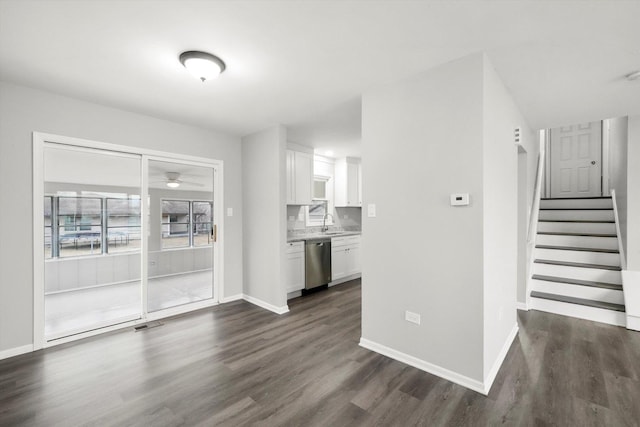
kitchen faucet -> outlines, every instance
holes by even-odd
[[[331,216],[332,222],[334,219],[333,215],[329,213],[325,213],[323,217],[323,221],[322,232],[324,232],[328,231],[328,226],[326,226],[326,220],[328,216]]]

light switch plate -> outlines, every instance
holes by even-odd
[[[421,321],[421,317],[420,314],[411,312],[409,311],[405,311],[405,319],[406,321],[420,325]]]
[[[374,204],[368,204],[367,211],[368,217],[370,217],[371,218],[376,217],[376,205]]]
[[[233,208],[229,207],[228,209],[227,207],[227,215],[228,217],[232,217],[233,215]]]

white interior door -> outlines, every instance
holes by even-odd
[[[564,198],[597,197],[602,195],[601,181],[602,167],[601,163],[602,153],[602,125],[599,121],[551,129],[550,150],[551,198]]]

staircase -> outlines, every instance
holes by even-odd
[[[541,199],[532,273],[530,285],[531,293],[530,308],[539,310],[621,326],[626,326],[624,299],[622,289],[621,264],[611,197],[597,197],[599,198]]]

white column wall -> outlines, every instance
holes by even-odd
[[[521,127],[525,147],[529,148],[528,155],[537,157],[531,143],[532,132],[489,60],[485,57],[484,65],[483,124],[483,226],[484,337],[484,376],[485,386],[492,382],[511,342],[517,326],[516,314],[518,253],[518,149],[514,141],[514,128]]]
[[[277,126],[242,138],[243,187],[244,225],[244,255],[244,294],[258,304],[278,312],[287,311],[284,271],[286,236],[286,170],[285,166],[286,130],[283,126]]]
[[[476,55],[449,63],[407,80],[367,92],[363,97],[362,157],[363,207],[362,242],[362,338],[429,365],[477,382],[483,381],[483,309],[482,305],[483,255],[483,203],[482,126],[483,56]],[[470,193],[470,206],[450,207],[450,193]],[[405,310],[420,314],[420,326],[405,321]],[[368,204],[376,204],[376,218],[368,217]]]

